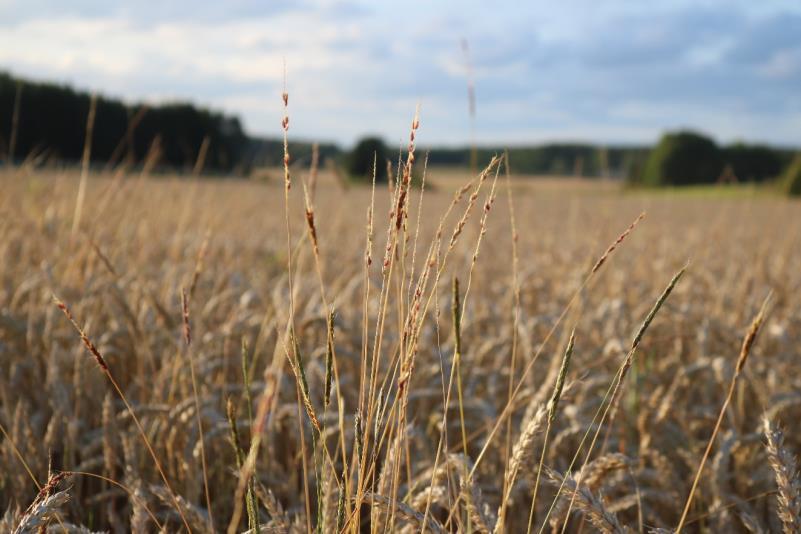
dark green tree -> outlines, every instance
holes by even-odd
[[[377,137],[367,137],[358,141],[354,148],[347,157],[347,172],[354,180],[372,180],[373,167],[375,162],[376,181],[385,181],[387,177],[386,163],[387,159],[387,150],[383,140]]]
[[[748,145],[741,143],[737,143],[724,148],[723,153],[726,164],[730,164],[739,181],[762,181],[780,176],[786,163],[785,159],[780,152],[769,147],[758,145]]]
[[[86,119],[90,105],[91,95],[64,85],[19,80],[0,71],[0,139],[5,140],[0,146],[9,144],[12,134],[12,118],[18,85],[22,86],[19,120],[14,156],[19,161],[32,153],[45,151],[58,161],[75,163],[82,157],[85,135]],[[163,156],[161,164],[175,168],[192,169],[204,138],[209,137],[210,143],[205,165],[209,170],[229,172],[241,164],[249,140],[237,118],[186,103],[166,103],[146,108],[130,139],[132,146],[126,146],[123,153],[132,155],[135,162],[141,162],[157,136],[162,140]],[[128,105],[120,100],[100,96],[97,101],[91,157],[93,163],[107,162],[126,137],[130,121],[139,111],[140,105]]]
[[[683,185],[713,183],[717,181],[725,165],[725,161],[721,151],[714,141],[702,135],[687,130],[663,135],[659,143],[651,152],[645,166],[642,180],[645,185],[657,186],[664,185]]]

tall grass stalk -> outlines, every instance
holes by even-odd
[[[514,403],[527,378],[538,358],[568,313],[591,280],[615,249],[633,230],[641,220],[645,217],[645,213],[641,213],[635,221],[627,228],[603,254],[583,280],[557,318],[539,346],[526,365],[508,401],[493,426],[467,478],[472,478],[485,455],[493,439],[504,422],[511,414],[514,408]]]
[[[191,332],[189,310],[189,299],[186,290],[182,289],[181,296],[182,312],[185,346],[189,363],[193,397],[195,408],[195,416],[200,441],[201,463],[203,477],[204,491],[210,524],[214,533],[214,526],[213,513],[210,494],[208,472],[205,445],[205,435],[203,427],[200,401],[198,392],[197,381],[193,350],[191,344]],[[193,282],[192,289],[194,288],[196,282]],[[195,273],[200,273],[197,268]]]
[[[68,306],[57,297],[53,296],[54,303],[63,313],[73,326],[79,335],[86,349],[95,360],[102,373],[106,376],[125,406],[126,410],[131,416],[165,486],[168,490],[172,501],[187,531],[191,534],[192,530],[185,516],[181,506],[150,441],[138,417],[112,374],[107,362],[74,318]]]
[[[584,462],[575,481],[576,485],[570,499],[561,532],[564,533],[567,527],[568,520],[585,472],[585,467],[590,460],[601,429],[605,422],[610,410],[621,390],[623,384],[644,334],[688,267],[689,262],[675,274],[659,296],[641,324],[633,339],[629,350],[616,374],[611,387],[611,398],[609,389],[593,420],[579,446],[573,460],[568,468],[568,472],[573,468],[573,464],[581,450],[584,442],[594,423],[599,412],[603,409],[603,413],[598,421],[597,428],[590,443]],[[543,523],[543,529],[547,522],[548,516],[554,508],[552,504]],[[617,245],[617,243],[610,247],[609,252]],[[609,403],[605,402],[609,396]]]
[[[509,154],[507,149],[504,153],[504,167],[508,208],[509,212],[509,223],[511,235],[512,263],[512,286],[511,290],[512,296],[511,352],[510,357],[507,394],[507,403],[511,403],[515,380],[518,346],[518,328],[520,317],[520,286],[518,274],[519,270],[518,235],[514,204],[512,197],[512,190]],[[512,428],[511,419],[507,419],[506,434],[506,442],[504,450],[504,472],[508,471],[512,452]],[[498,522],[501,526],[505,519],[507,504],[504,498],[498,513]],[[507,496],[509,489],[505,478],[501,494]]]
[[[533,489],[528,521],[527,531],[531,531],[536,509],[536,502],[541,475],[547,450],[548,441],[552,425],[556,417],[558,404],[561,397],[574,347],[575,339],[575,330],[573,330],[570,335],[563,357],[559,372],[554,387],[552,394],[547,406],[548,411],[547,420],[543,443],[536,474],[535,483]]]
[[[72,224],[71,235],[75,236],[80,226],[85,198],[89,169],[91,155],[93,134],[97,103],[97,95],[92,93],[86,122],[85,137],[81,167],[81,173],[74,214]]]
[[[771,295],[769,294],[763,303],[759,312],[752,322],[743,339],[740,352],[736,363],[735,370],[729,385],[728,391],[720,410],[716,422],[697,470],[678,525],[675,532],[679,534],[684,527],[698,483],[720,428],[727,409],[733,397],[737,382],[740,377],[757,336],[762,325]]]

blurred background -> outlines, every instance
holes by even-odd
[[[201,3],[178,0],[151,2],[1,0],[0,9],[0,160],[52,165],[75,163],[82,157],[92,94],[98,94],[90,162],[110,168],[124,163],[131,169],[151,161],[154,170],[201,170],[207,173],[253,175],[255,170],[280,164],[283,149],[280,143],[284,70],[290,99],[290,137],[294,161],[309,161],[312,143],[319,143],[321,160],[357,172],[347,161],[353,146],[368,136],[394,154],[404,143],[418,104],[422,125],[417,139],[434,167],[470,167],[486,162],[493,153],[512,147],[511,161],[517,173],[617,178],[647,184],[762,182],[787,177],[801,133],[801,4],[793,1],[754,2],[669,0],[657,4],[627,1],[549,3],[423,2],[372,2],[317,0],[278,4],[249,1]]]

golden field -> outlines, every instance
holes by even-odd
[[[431,171],[425,186],[392,191],[387,185],[341,187],[325,173],[308,193],[319,253],[309,230],[303,183],[311,180],[307,169],[293,170],[287,206],[283,178],[268,183],[183,177],[93,176],[88,179],[79,222],[74,224],[80,178],[73,172],[6,170],[0,176],[0,510],[0,531],[40,532],[243,532],[256,526],[263,532],[640,532],[681,530],[688,532],[800,532],[801,489],[795,457],[801,449],[801,312],[801,204],[768,195],[697,195],[623,190],[616,184],[506,176],[501,162],[477,178],[464,173]],[[687,269],[648,322],[649,312],[684,265]],[[646,215],[598,266],[598,260],[643,211]],[[562,366],[568,345],[573,345],[569,366]],[[71,325],[54,296],[75,319]]]

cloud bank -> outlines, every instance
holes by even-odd
[[[663,129],[686,127],[700,128],[724,142],[740,138],[790,145],[801,142],[801,9],[797,2],[725,2],[669,0],[656,6],[630,0],[576,1],[562,4],[463,1],[382,3],[329,0],[306,0],[289,5],[240,0],[203,4],[182,0],[130,3],[96,1],[0,0],[0,67],[21,75],[67,82],[131,100],[187,99],[240,115],[250,133],[279,135],[284,62],[286,66],[294,136],[350,142],[363,133],[378,133],[397,143],[405,137],[417,103],[421,104],[421,144],[460,144],[470,139],[467,97],[467,63],[459,42],[467,39],[477,96],[476,139],[483,143],[525,143],[554,140],[638,143],[652,142]]]

